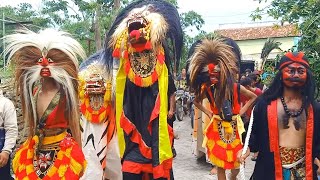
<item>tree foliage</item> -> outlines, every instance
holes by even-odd
[[[281,24],[288,22],[292,24],[297,24],[301,35],[301,39],[298,45],[298,50],[304,51],[309,59],[312,68],[318,85],[320,85],[320,62],[319,64],[320,52],[320,0],[273,0],[270,5],[263,9],[257,8],[255,12],[251,15],[253,19],[261,19],[262,14],[267,14],[278,20],[280,20]],[[264,2],[269,0],[263,0]],[[259,0],[260,3],[262,0]]]

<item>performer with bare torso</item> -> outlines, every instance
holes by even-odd
[[[250,151],[259,151],[259,153],[252,178],[265,180],[278,179],[290,180],[317,179],[316,176],[317,167],[314,163],[314,158],[319,157],[320,149],[320,135],[317,131],[319,127],[319,104],[315,102],[314,96],[315,90],[314,80],[307,60],[302,52],[296,53],[288,52],[281,58],[279,66],[279,71],[270,87],[261,97],[257,102],[253,115],[254,120],[250,142]]]

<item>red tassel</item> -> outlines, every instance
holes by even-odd
[[[113,51],[112,55],[113,57],[118,58],[120,57],[120,50],[121,49],[117,48]]]
[[[165,56],[161,53],[160,52],[157,56],[157,58],[161,65],[162,64],[163,64],[165,60]]]
[[[125,70],[125,73],[128,74],[130,70],[131,66],[129,61],[128,60],[125,64],[125,68],[124,66]]]
[[[147,41],[145,45],[145,49],[149,50],[152,49],[152,45],[150,41]]]
[[[158,75],[156,71],[153,71],[152,76],[152,82],[153,82],[157,81],[158,77]]]
[[[128,56],[128,51],[126,49],[123,53],[123,57],[124,59],[128,59],[129,55]]]

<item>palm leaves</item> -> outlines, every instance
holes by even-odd
[[[264,45],[263,50],[262,48],[261,55],[262,63],[261,70],[263,70],[266,62],[270,53],[274,50],[277,49],[281,51],[282,51],[280,47],[281,43],[277,41],[274,40],[276,39],[272,39],[268,38]]]

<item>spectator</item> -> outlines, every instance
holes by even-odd
[[[179,89],[188,90],[187,86],[186,73],[186,69],[183,68],[180,75],[177,77],[177,89]]]
[[[256,87],[255,88],[255,83],[253,79],[250,78],[250,74],[249,77],[247,77],[240,81],[240,84],[258,96],[259,96],[262,94],[262,90]],[[252,109],[252,107],[250,107],[242,117],[246,131],[248,131],[247,130],[249,123],[251,113]],[[240,96],[241,106],[243,107],[248,101],[248,100],[245,96],[241,95]],[[254,152],[253,156],[252,156],[251,160],[254,161],[257,159],[258,153],[259,152]],[[244,140],[246,136],[246,132],[244,134],[243,132],[243,137],[242,139]]]
[[[248,75],[253,81],[254,85],[253,83],[253,86],[259,88],[261,90],[262,90],[264,85],[262,84],[260,74],[258,71],[254,71],[254,72]]]
[[[17,121],[16,111],[13,103],[7,98],[3,96],[3,93],[1,89],[0,92],[0,152],[1,150],[0,157],[0,175],[1,179],[9,180],[13,179],[10,172],[10,163],[11,159],[10,156],[14,147],[15,146],[18,134],[18,130]]]
[[[250,69],[246,69],[245,72],[245,76],[247,76],[252,73],[252,70]]]

